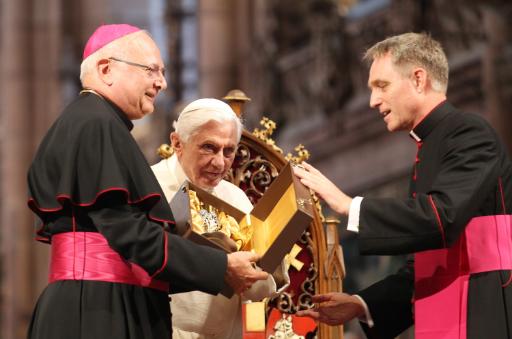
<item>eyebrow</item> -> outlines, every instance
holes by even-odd
[[[390,83],[390,82],[385,80],[379,79],[375,79],[367,84],[368,88],[372,89],[372,86],[377,87],[381,87],[381,85],[386,85]]]
[[[211,139],[207,139],[200,142],[199,141],[199,145],[212,144],[218,147],[221,147],[220,143]],[[229,145],[225,145],[224,148],[232,147],[236,147],[236,144],[231,145],[231,144]]]
[[[167,70],[166,69],[165,65],[161,66],[159,64],[155,63],[150,63],[149,66],[153,68],[157,68],[163,71]]]

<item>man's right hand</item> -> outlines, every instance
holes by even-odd
[[[314,167],[306,162],[302,162],[300,166],[294,166],[293,170],[295,175],[300,179],[301,183],[315,192],[319,196],[335,211],[343,215],[348,215],[352,198],[348,196],[343,192],[331,181],[318,170]]]
[[[268,276],[268,273],[256,269],[253,265],[259,258],[257,254],[250,252],[241,251],[237,252],[234,252],[227,255],[228,262],[227,263],[227,268],[225,278],[226,283],[230,285],[236,293],[240,294],[250,288],[255,281],[260,280],[266,280]]]

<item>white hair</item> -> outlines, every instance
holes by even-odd
[[[220,100],[212,98],[202,98],[194,101],[187,105],[181,112],[177,120],[173,124],[176,133],[178,134],[182,141],[186,143],[197,131],[200,127],[213,120],[220,123],[227,122],[231,122],[235,124],[237,136],[237,144],[240,140],[243,127],[240,119],[228,104]]]
[[[126,59],[132,49],[136,49],[140,47],[142,42],[138,37],[138,33],[143,33],[150,36],[146,30],[139,30],[112,41],[96,51],[83,60],[80,67],[80,79],[83,87],[86,80],[87,76],[93,74],[99,61],[103,59],[107,59],[111,57],[116,57],[122,59]]]

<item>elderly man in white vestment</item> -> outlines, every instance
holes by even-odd
[[[243,191],[233,184],[222,179],[231,167],[242,132],[242,124],[230,106],[220,100],[207,98],[196,100],[185,107],[174,124],[175,131],[171,133],[170,137],[174,155],[151,166],[169,202],[185,180],[187,180],[208,191],[242,211],[249,214],[253,206]],[[229,299],[222,295],[214,296],[200,292],[181,293],[172,295],[173,339],[207,339],[211,338],[238,339],[242,338],[241,305],[242,299],[257,301],[276,293],[276,285],[270,274],[268,280],[256,282],[243,296],[235,295]]]

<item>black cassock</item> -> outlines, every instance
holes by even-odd
[[[168,282],[172,293],[196,290],[217,294],[224,286],[224,275],[227,263],[226,255],[220,251],[194,244],[167,231],[164,226],[173,226],[173,216],[159,185],[142,153],[130,133],[133,125],[115,105],[93,93],[85,93],[70,104],[52,126],[40,145],[28,173],[29,205],[42,221],[37,231],[37,240],[51,243],[53,236],[67,232],[98,232],[106,239],[109,247],[127,261],[138,265],[155,279]],[[61,280],[50,283],[40,296],[33,314],[28,337],[52,339],[66,338],[171,338],[171,317],[167,291],[129,284],[89,280]]]
[[[395,255],[415,253],[420,251],[445,248],[455,243],[466,226],[473,217],[511,214],[512,204],[512,166],[506,150],[493,130],[481,116],[460,112],[445,101],[437,107],[411,131],[411,136],[417,141],[418,149],[410,184],[410,198],[402,200],[364,198],[361,205],[359,236],[361,254]],[[510,271],[493,271],[469,275],[467,338],[510,338],[512,327],[512,287],[509,283]],[[412,325],[414,321],[413,309],[414,291],[414,261],[411,257],[405,266],[396,273],[358,293],[366,301],[375,324],[372,330],[362,323],[368,338],[393,338]],[[443,309],[438,309],[438,315],[443,318]]]

